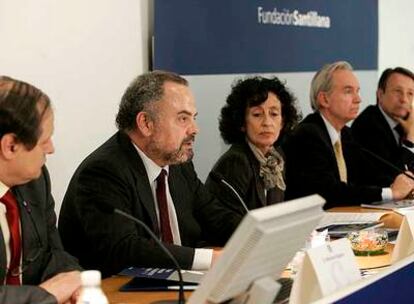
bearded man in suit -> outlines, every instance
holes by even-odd
[[[152,240],[142,227],[115,214],[107,214],[101,210],[100,204],[113,206],[130,214],[144,222],[161,239],[183,269],[208,269],[216,256],[221,251],[199,248],[208,245],[222,246],[226,242],[241,220],[241,216],[225,208],[208,193],[195,173],[191,160],[193,155],[193,143],[198,130],[195,120],[197,113],[194,98],[185,79],[174,73],[155,71],[138,76],[128,87],[121,101],[116,120],[119,131],[85,159],[76,171],[70,183],[64,199],[59,219],[59,228],[65,248],[79,259],[82,267],[101,269],[104,276],[115,274],[127,267],[133,266],[173,268],[174,264]]]

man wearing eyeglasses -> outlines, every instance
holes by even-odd
[[[53,131],[53,114],[49,98],[38,89],[29,84],[6,77],[0,77],[0,243],[0,303],[74,303],[80,284],[79,267],[76,260],[64,251],[56,227],[56,216],[54,212],[54,202],[51,195],[49,175],[45,166],[46,155],[55,152],[51,138]]]

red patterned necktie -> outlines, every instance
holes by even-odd
[[[165,178],[167,173],[165,169],[162,169],[159,175],[156,180],[157,181],[156,194],[159,212],[159,217],[161,233],[161,237],[162,241],[168,243],[173,244],[173,238],[170,223],[169,213],[168,209],[166,193],[166,187]]]
[[[17,200],[13,194],[9,189],[4,196],[0,200],[6,207],[6,216],[9,228],[10,234],[10,262],[9,269],[7,273],[6,282],[7,285],[20,285],[20,279],[19,275],[12,275],[12,273],[17,274],[19,269],[21,254],[21,242],[19,222],[20,216]]]

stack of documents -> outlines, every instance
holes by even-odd
[[[136,277],[157,279],[161,279],[173,281],[179,281],[179,279],[177,271],[173,269],[153,268],[143,268],[132,267],[125,269],[118,274],[123,275]],[[184,282],[193,283],[199,283],[204,276],[204,272],[198,271],[183,270],[181,271]]]
[[[345,237],[349,233],[353,231],[358,231],[362,230],[371,229],[383,226],[383,223],[379,221],[382,216],[386,214],[386,212],[382,213],[381,212],[365,213],[336,212],[335,212],[326,212],[324,216],[318,226],[316,230],[319,231],[328,230],[328,234],[332,237],[336,238]]]
[[[378,222],[384,215],[390,212],[374,212],[368,213],[339,212],[325,212],[324,216],[317,227],[320,228],[330,225],[337,224],[355,224],[371,222]]]
[[[179,280],[177,271],[173,269],[151,268],[140,268],[130,267],[120,272],[119,275],[133,276],[134,278],[120,288],[120,291],[159,291],[178,290],[179,286],[178,282]],[[182,271],[184,290],[195,290],[204,275],[204,272],[194,271]]]
[[[407,212],[411,212],[414,211],[414,200],[410,200],[406,199],[407,200],[392,201],[388,202],[384,202],[380,201],[381,202],[375,202],[371,204],[361,204],[361,207],[368,208],[381,209],[392,210],[399,213],[403,215],[407,213]]]

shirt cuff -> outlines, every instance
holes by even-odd
[[[382,188],[382,200],[385,201],[389,201],[393,199],[392,191],[391,188]]]
[[[192,270],[208,270],[211,266],[213,254],[213,249],[195,249],[194,259],[193,262],[192,266]]]
[[[404,143],[401,145],[406,149],[413,153],[414,153],[414,146],[413,148],[407,147],[409,146],[404,145]]]

